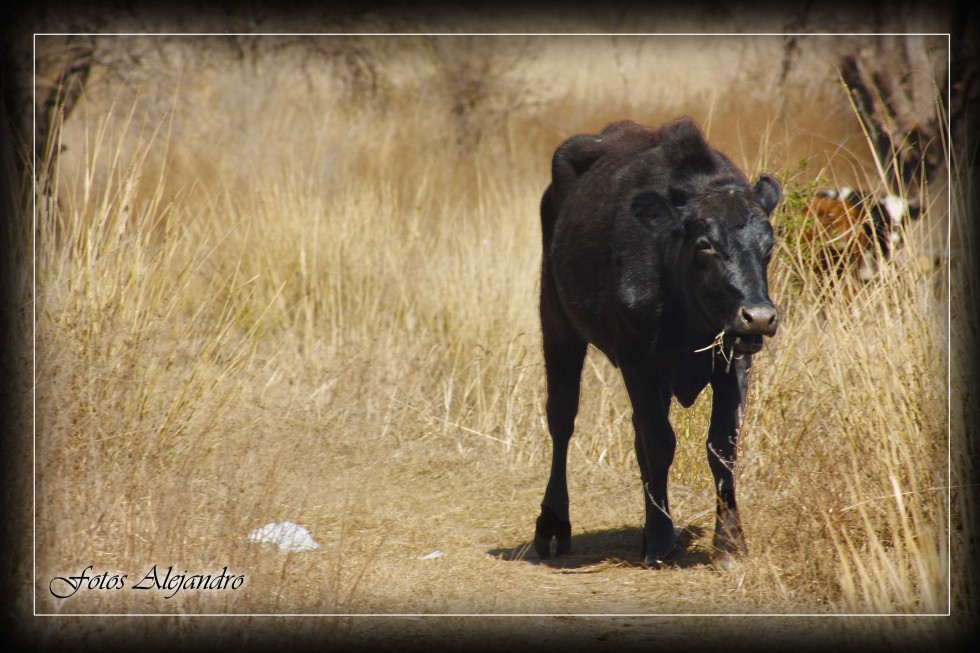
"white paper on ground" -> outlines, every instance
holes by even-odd
[[[316,550],[320,545],[314,541],[308,531],[303,527],[289,521],[283,522],[273,522],[251,532],[248,537],[250,541],[275,543],[282,550],[300,551]]]

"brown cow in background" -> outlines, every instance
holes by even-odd
[[[902,242],[903,225],[909,220],[918,220],[919,208],[905,199],[894,195],[862,193],[845,187],[839,190],[819,191],[803,213],[807,219],[801,237],[802,242],[814,248],[816,266],[826,273],[853,275],[854,280],[869,282],[877,272],[879,261],[890,259]]]

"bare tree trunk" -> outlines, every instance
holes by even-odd
[[[837,59],[838,70],[882,167],[883,182],[889,191],[917,196],[924,185],[945,175],[947,153],[952,152],[960,164],[975,166],[977,148],[974,133],[968,128],[970,111],[975,111],[980,101],[980,77],[976,45],[980,40],[977,30],[977,10],[970,0],[955,0],[951,5],[940,3],[934,9],[905,4],[891,5],[874,2],[866,19],[875,35],[860,39],[842,38],[839,42],[843,50]],[[786,25],[780,81],[784,81],[797,62],[798,34],[814,27],[816,3],[807,1]],[[949,39],[943,33],[942,25],[949,25]]]
[[[59,153],[60,129],[82,95],[95,59],[95,41],[91,35],[71,35],[66,38],[63,51],[50,53],[57,60],[56,76],[54,80],[45,85],[38,81],[37,96],[34,151],[36,169],[35,174],[46,195],[50,194],[50,174]]]
[[[840,75],[850,93],[859,116],[874,146],[885,175],[885,182],[891,192],[903,190],[914,194],[922,182],[930,181],[943,168],[945,159],[944,144],[948,142],[945,116],[947,103],[941,89],[946,69],[946,58],[930,57],[927,38],[918,34],[875,38],[871,47],[843,56],[840,63]]]

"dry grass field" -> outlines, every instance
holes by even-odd
[[[972,606],[972,570],[951,567],[970,545],[963,445],[962,380],[955,361],[967,347],[949,331],[976,287],[950,284],[949,274],[977,250],[964,231],[967,192],[956,182],[933,189],[902,255],[854,294],[812,272],[791,228],[804,202],[818,186],[881,187],[874,159],[832,66],[834,52],[816,37],[801,44],[805,65],[780,82],[777,37],[417,37],[332,37],[339,55],[315,60],[266,42],[243,54],[207,39],[156,39],[142,68],[119,75],[93,73],[87,94],[64,126],[53,201],[40,203],[33,243],[36,271],[36,502],[32,599],[38,613],[61,615],[42,622],[40,644],[71,635],[94,647],[109,632],[146,639],[159,629],[186,639],[203,632],[245,645],[251,637],[321,637],[333,643],[392,645],[399,640],[515,643],[523,637],[634,648],[668,640],[697,645],[746,637],[755,649],[784,642],[788,632],[812,642],[948,642],[962,624],[946,614]],[[749,554],[726,573],[709,562],[715,498],[704,452],[710,401],[671,410],[679,445],[670,483],[675,522],[684,529],[685,551],[669,569],[647,569],[640,553],[641,498],[628,401],[618,372],[594,350],[589,353],[569,463],[574,554],[544,563],[528,548],[550,465],[537,301],[540,238],[537,208],[557,143],[626,116],[652,125],[687,114],[751,177],[768,170],[781,178],[787,196],[774,218],[783,235],[771,269],[771,293],[783,315],[779,332],[756,358],[737,472]],[[133,590],[154,565],[163,573],[245,575],[239,590]],[[294,553],[246,540],[251,529],[285,519],[306,526],[320,548]],[[51,596],[51,579],[76,575],[91,564],[90,574],[127,575],[121,589],[83,587],[67,600]],[[106,37],[105,47],[146,51],[151,37]],[[71,614],[166,615],[105,620]],[[253,614],[252,620],[187,616]]]

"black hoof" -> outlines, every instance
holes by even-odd
[[[651,567],[662,567],[668,564],[676,551],[676,547],[645,553],[644,564]]]
[[[542,507],[541,515],[537,518],[534,541],[535,550],[542,559],[550,557],[551,541],[554,537],[556,541],[556,555],[568,554],[571,547],[571,528],[569,520],[560,520],[550,508]]]
[[[645,533],[643,537],[643,542],[644,564],[653,567],[661,567],[678,551],[678,529],[672,529],[670,535],[663,538],[658,538],[663,541],[652,541],[648,547],[648,541]]]

